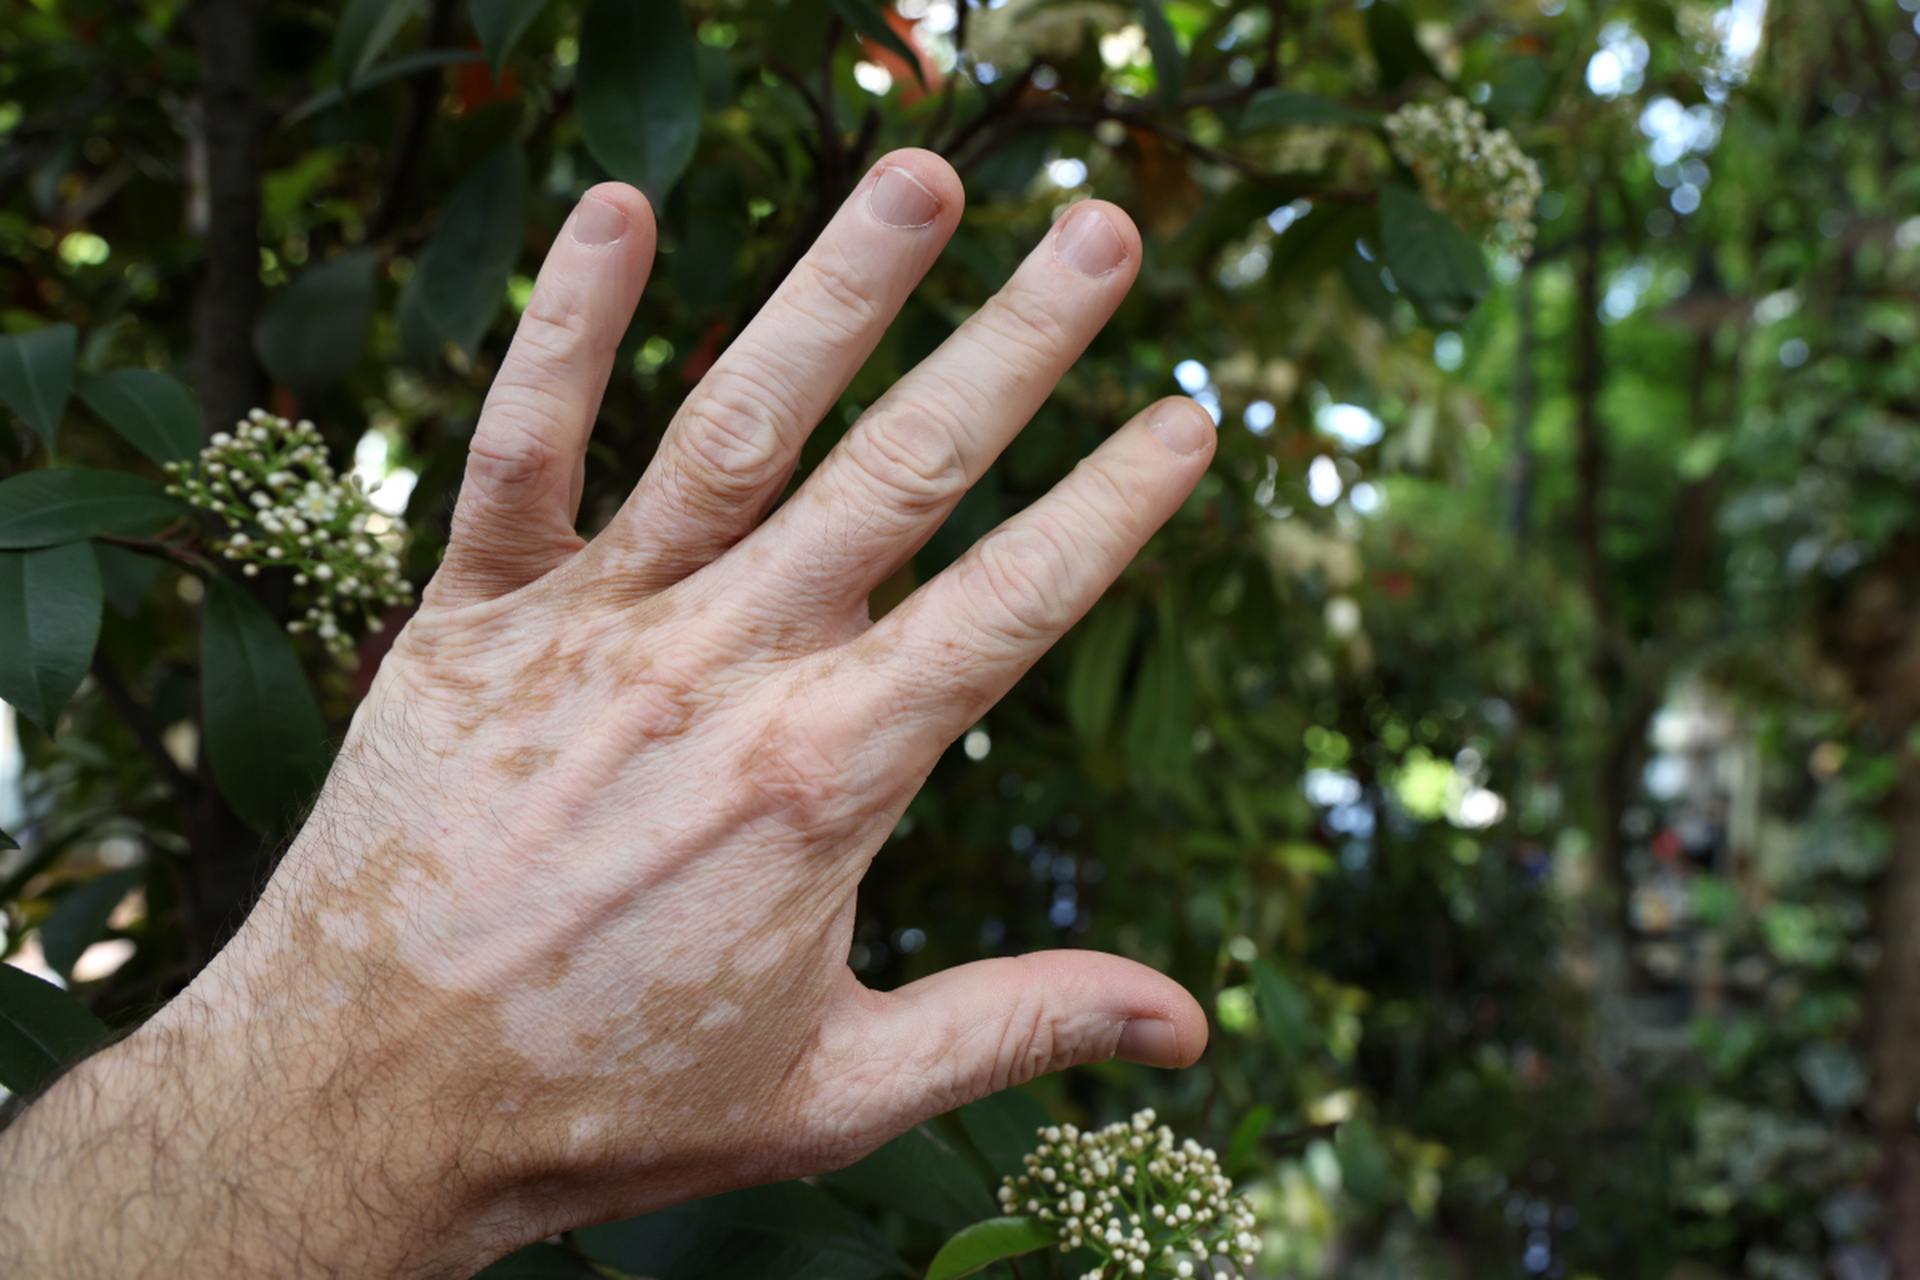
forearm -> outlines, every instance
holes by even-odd
[[[482,1210],[461,1193],[456,1164],[437,1159],[432,1132],[417,1109],[406,1117],[369,1115],[381,1101],[332,1087],[338,1080],[300,1078],[301,1064],[320,1060],[314,1053],[269,1056],[240,1029],[217,1029],[202,1003],[189,993],[141,1032],[73,1069],[0,1137],[0,1272],[14,1280],[91,1280],[95,1277],[357,1276],[465,1276],[488,1260]],[[369,1143],[369,1134],[391,1134],[390,1141]]]

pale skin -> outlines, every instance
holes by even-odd
[[[847,966],[858,881],[941,753],[1088,609],[1206,470],[1214,431],[1199,407],[1177,397],[1146,408],[1059,485],[876,623],[866,600],[923,542],[1020,429],[1118,304],[1141,264],[1139,235],[1119,209],[1089,200],[1065,214],[994,299],[866,413],[794,496],[770,515],[805,438],[847,384],[959,222],[962,186],[937,156],[902,150],[875,165],[792,276],[692,393],[620,516],[589,543],[575,533],[585,441],[654,253],[654,222],[642,196],[614,183],[590,191],[556,240],[476,429],[447,558],[360,709],[317,808],[238,937],[186,991],[133,1036],[75,1068],[0,1138],[0,1271],[10,1277],[465,1276],[514,1247],[564,1230],[730,1189],[842,1167],[917,1122],[1036,1075],[1114,1056],[1159,1066],[1190,1065],[1205,1044],[1205,1015],[1182,987],[1139,963],[1082,950],[978,961],[882,994],[864,988]]]

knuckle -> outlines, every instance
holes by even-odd
[[[781,463],[779,421],[790,412],[780,397],[764,381],[743,373],[717,371],[710,386],[685,406],[676,427],[690,461],[700,469],[702,482],[715,488],[744,490],[758,487]]]
[[[976,547],[976,573],[983,596],[997,608],[982,614],[982,626],[1010,643],[1026,644],[1059,634],[1071,621],[1071,613],[1058,588],[1070,552],[1059,526],[1050,521],[1034,521],[997,530]]]
[[[538,433],[510,423],[503,429],[477,433],[469,446],[464,485],[471,496],[491,504],[517,506],[543,495],[553,481],[560,462],[558,451]]]
[[[989,344],[1003,362],[1023,371],[1052,364],[1072,343],[1072,337],[1065,326],[1048,308],[1046,301],[1024,291],[996,297],[977,315],[978,322],[986,332]]]
[[[569,300],[555,299],[549,291],[536,289],[521,317],[514,339],[515,345],[529,347],[535,353],[557,363],[572,363],[585,351],[591,351],[605,344],[596,338],[596,331],[586,310]]]
[[[833,336],[844,339],[858,335],[885,320],[881,301],[862,286],[850,264],[843,260],[827,262],[810,253],[802,259],[796,272],[801,278],[789,299],[790,305],[812,322],[828,326]]]
[[[966,469],[953,443],[956,433],[945,414],[924,404],[909,404],[868,419],[848,440],[848,454],[859,473],[887,506],[916,515],[941,507],[967,486]]]

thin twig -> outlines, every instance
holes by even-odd
[[[90,670],[102,692],[176,799],[189,810],[199,795],[199,784],[182,770],[165,747],[147,715],[135,700],[120,674],[102,650],[96,650]]]

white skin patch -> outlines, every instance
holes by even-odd
[[[585,1148],[607,1128],[608,1122],[607,1117],[590,1115],[574,1118],[569,1127],[570,1140],[575,1148]]]
[[[370,931],[365,917],[357,913],[329,912],[319,916],[320,927],[328,940],[348,950],[358,950],[366,946],[370,937]]]
[[[716,1002],[699,1020],[696,1025],[698,1029],[705,1030],[729,1025],[740,1020],[743,1011],[740,1006],[729,1001],[722,1000]]]

